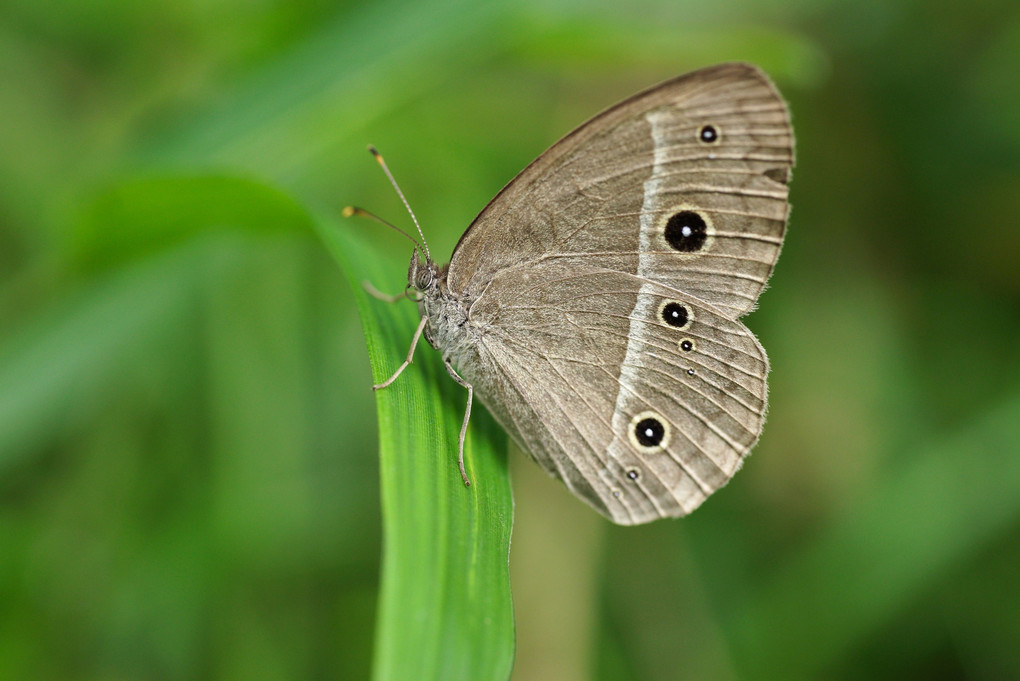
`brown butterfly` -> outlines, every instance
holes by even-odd
[[[779,255],[789,211],[788,185],[794,160],[793,137],[787,106],[767,76],[750,64],[728,63],[692,72],[635,95],[592,118],[543,153],[492,200],[464,233],[448,266],[436,266],[423,239],[411,258],[408,282],[418,293],[421,318],[407,361],[382,387],[390,384],[407,365],[421,334],[441,353],[451,375],[469,391],[461,438],[460,465],[464,482],[463,441],[474,393],[537,464],[614,523],[636,524],[690,513],[733,476],[761,433],[766,407],[768,362],[763,348],[739,318],[754,308]]]

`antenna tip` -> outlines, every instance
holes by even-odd
[[[357,213],[357,208],[350,206],[346,206],[342,211],[342,216],[347,218],[351,217]]]
[[[382,162],[382,157],[378,150],[372,145],[368,145],[368,149],[370,153],[374,156],[377,161]]]

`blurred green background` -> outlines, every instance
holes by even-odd
[[[187,3],[6,0],[0,4],[0,679],[347,679],[369,675],[381,546],[374,410],[364,339],[343,278],[308,226],[305,211],[358,203],[406,225],[401,205],[363,147],[372,142],[385,153],[437,253],[448,253],[473,216],[507,180],[568,129],[633,91],[699,66],[734,59],[754,61],[771,73],[790,102],[798,141],[791,227],[772,285],[748,322],[772,357],[771,412],[762,441],[736,480],[689,519],[635,528],[613,528],[512,452],[517,517],[511,561],[518,629],[517,679],[1020,679],[1020,7],[1013,0],[765,3],[754,0],[582,2],[572,0],[327,2],[213,0]],[[392,257],[391,291],[402,288],[409,250],[401,238],[365,222],[349,221]]]

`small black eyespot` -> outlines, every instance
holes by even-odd
[[[695,371],[692,367],[691,369],[688,369],[686,373],[690,376],[694,376],[695,375]]]
[[[664,321],[671,326],[678,328],[684,327],[687,323],[689,319],[688,309],[682,304],[675,302],[669,302],[663,307],[661,315]]]
[[[699,132],[699,140],[707,144],[711,144],[717,142],[719,138],[718,132],[714,126],[710,125],[704,125]]]
[[[681,350],[685,352],[691,352],[694,348],[694,344],[690,339],[685,339],[680,342],[679,346]]]
[[[660,421],[651,417],[640,420],[635,426],[634,434],[636,439],[642,446],[649,447],[658,446],[662,441],[665,435],[665,428]]]
[[[626,473],[627,477],[632,480],[637,480],[639,476],[638,470],[634,469],[629,469]]]
[[[708,237],[708,230],[706,222],[702,216],[692,211],[681,211],[670,217],[665,228],[665,238],[669,245],[677,251],[686,252],[693,252],[702,249]]]
[[[763,174],[771,180],[784,185],[788,184],[790,179],[790,169],[785,167],[767,169]]]

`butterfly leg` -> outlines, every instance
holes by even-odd
[[[466,408],[459,437],[459,452],[458,461],[460,473],[464,482],[465,486],[470,486],[471,482],[466,473],[464,461],[464,449],[467,429],[471,412],[473,397],[473,386],[460,377],[452,366],[449,361],[444,358],[444,363],[449,374],[457,383],[467,389],[468,393]]]
[[[419,324],[413,337],[411,345],[405,360],[391,376],[382,383],[373,385],[373,390],[379,390],[387,387],[394,382],[403,371],[412,361],[414,352],[429,318],[423,316]]]

